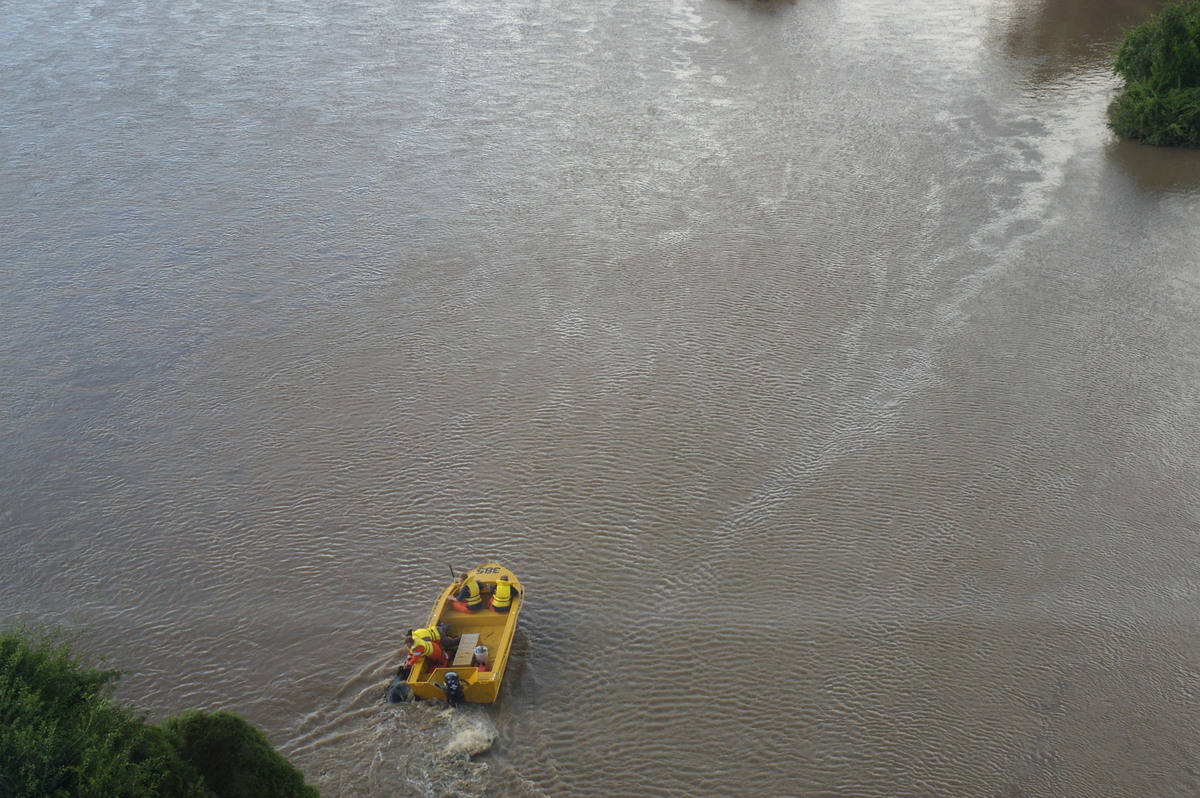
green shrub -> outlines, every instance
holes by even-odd
[[[319,798],[316,789],[305,784],[303,774],[272,748],[263,733],[232,713],[185,712],[156,727],[112,699],[112,689],[121,672],[88,666],[71,653],[69,644],[49,633],[21,630],[0,633],[0,797],[11,798]]]
[[[1120,136],[1159,146],[1200,147],[1200,3],[1195,0],[1167,4],[1159,14],[1128,33],[1116,54],[1113,71],[1125,80],[1126,86],[1109,107],[1109,126]]]
[[[87,666],[71,654],[68,644],[45,633],[7,632],[0,634],[0,795],[45,798],[64,796],[194,796],[204,796],[199,775],[179,759],[163,731],[150,726],[111,699],[112,685],[121,673]]]
[[[305,784],[303,775],[272,747],[262,732],[235,714],[221,711],[210,713],[188,711],[167,720],[164,725],[182,760],[202,772],[207,789],[218,798],[319,798],[318,790]]]

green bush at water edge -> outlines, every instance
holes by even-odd
[[[23,631],[0,632],[0,795],[35,798],[244,798],[318,798],[318,790],[305,784],[302,774],[271,747],[262,733],[234,714],[188,712],[170,719],[162,726],[149,724],[113,699],[112,690],[121,672],[88,666],[71,652],[69,644],[48,634]]]
[[[317,790],[305,784],[303,775],[272,747],[263,733],[236,714],[219,711],[211,713],[188,711],[166,720],[164,727],[170,735],[182,760],[203,773],[206,788],[221,798],[260,798],[264,796],[302,796],[306,798],[319,798]]]
[[[1156,16],[1129,32],[1116,54],[1113,71],[1127,83],[1109,108],[1109,125],[1118,135],[1152,145],[1167,146],[1200,147],[1200,1],[1185,0],[1169,4]]]

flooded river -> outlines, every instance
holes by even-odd
[[[0,615],[82,628],[83,644],[128,671],[120,695],[158,718],[189,708],[234,710],[261,727],[327,796],[852,796],[856,798],[1141,798],[1200,794],[1200,224],[1200,155],[1118,143],[1104,126],[1111,49],[1159,4],[1129,0],[665,0],[659,3],[316,0],[11,0],[0,16]],[[453,714],[434,706],[381,702],[405,629],[424,618],[449,572],[494,558],[514,569],[528,588],[516,661],[498,704]]]

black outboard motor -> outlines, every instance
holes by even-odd
[[[409,697],[409,689],[407,684],[407,680],[410,670],[408,666],[402,665],[394,676],[385,693],[386,700],[390,703],[398,703],[407,701]]]
[[[435,685],[445,693],[447,702],[450,706],[456,708],[462,705],[465,701],[464,690],[459,677],[457,673],[453,671],[448,671],[445,677],[445,684],[435,683]]]

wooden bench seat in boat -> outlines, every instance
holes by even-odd
[[[452,667],[468,667],[472,665],[472,661],[474,650],[478,644],[479,633],[466,633],[461,635],[460,641],[456,654],[452,663]]]

